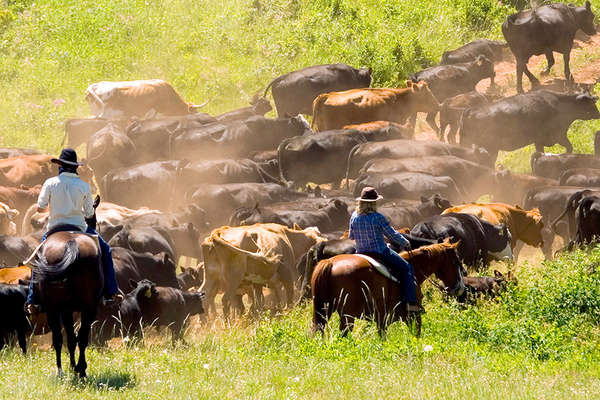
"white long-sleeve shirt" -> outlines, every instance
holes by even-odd
[[[45,181],[39,195],[37,203],[39,207],[44,208],[50,206],[47,231],[57,226],[66,224],[78,226],[85,232],[87,228],[85,218],[89,218],[94,215],[93,203],[90,186],[73,173],[64,172],[59,175]]]

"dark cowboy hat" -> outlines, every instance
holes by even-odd
[[[359,201],[372,202],[383,199],[383,197],[377,193],[376,189],[372,187],[367,186],[362,189],[361,193],[361,197],[355,199]]]
[[[74,167],[82,166],[84,164],[77,162],[77,155],[74,149],[70,148],[64,148],[61,152],[59,158],[51,158],[51,162],[58,164],[63,165]]]

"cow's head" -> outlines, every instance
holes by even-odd
[[[596,31],[594,23],[594,18],[595,16],[591,9],[591,3],[587,0],[584,7],[578,7],[570,5],[569,6],[573,13],[578,27],[588,35],[595,35]]]
[[[417,105],[416,111],[425,112],[435,112],[439,111],[440,103],[431,91],[428,84],[424,81],[420,81],[415,83],[407,79],[406,83],[408,89],[409,87],[416,97],[415,105],[416,103]]]
[[[600,113],[596,105],[598,98],[599,97],[591,95],[589,92],[582,92],[584,93],[574,94],[574,102],[571,103],[571,110],[565,110],[566,112],[570,112],[573,117],[577,119],[587,120],[596,119],[600,119]]]
[[[478,75],[482,78],[488,77],[493,78],[495,75],[494,67],[494,63],[490,59],[485,56],[480,54],[476,58],[474,62],[476,68],[479,73]]]
[[[358,71],[358,79],[362,86],[366,88],[370,86],[371,82],[371,78],[372,70],[371,68],[360,68]]]
[[[158,292],[157,292],[155,283],[147,279],[144,279],[138,282],[136,282],[130,278],[129,282],[130,288],[133,290],[127,295],[133,297],[139,302],[144,302],[153,297],[157,296]]]
[[[272,107],[270,103],[266,98],[261,96],[256,95],[251,99],[250,104],[253,108],[255,113],[258,115],[263,115],[268,112],[272,110]]]
[[[425,207],[430,208],[433,214],[439,214],[448,208],[452,206],[449,200],[446,199],[439,194],[435,194],[429,197],[421,196],[421,202]]]

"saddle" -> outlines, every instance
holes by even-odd
[[[362,258],[368,262],[371,266],[381,274],[387,278],[397,283],[402,283],[395,277],[394,277],[389,268],[382,263],[382,262],[377,259],[376,255],[372,254],[373,255],[362,254],[356,253],[355,255]]]

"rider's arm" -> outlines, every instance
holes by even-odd
[[[38,197],[37,203],[38,207],[38,212],[43,212],[47,208],[49,204],[50,194],[49,186],[47,182],[45,182],[42,187],[42,188]]]
[[[385,237],[389,240],[395,243],[401,247],[399,248],[405,249],[410,247],[409,241],[401,234],[394,229],[386,218],[382,214],[379,223],[383,231]]]

